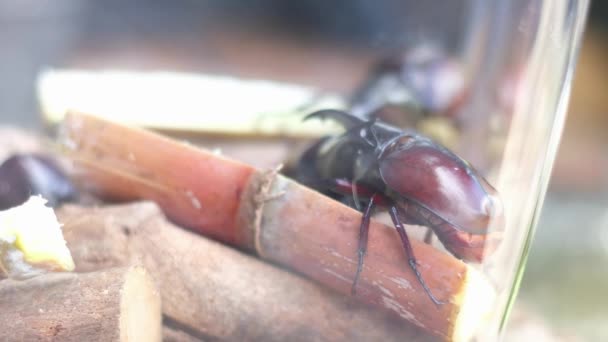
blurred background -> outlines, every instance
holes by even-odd
[[[605,266],[608,261],[608,133],[608,97],[604,96],[608,85],[608,2],[592,1],[590,15],[581,50],[574,80],[566,124],[541,217],[531,252],[517,305],[529,307],[543,315],[558,332],[565,336],[571,335],[590,341],[599,341],[608,339],[608,296],[604,293],[608,285],[608,270]]]
[[[243,76],[273,75],[276,80],[283,80],[285,70],[293,70],[295,65],[319,58],[325,59],[323,65],[308,67],[306,72],[294,76],[303,84],[322,82],[328,89],[342,91],[362,78],[364,73],[352,73],[352,63],[367,64],[377,50],[388,50],[401,43],[398,36],[387,35],[381,39],[378,46],[369,45],[366,34],[349,20],[335,24],[337,18],[324,17],[323,0],[309,7],[298,1],[251,0],[246,7],[239,0],[195,1],[112,1],[94,2],[67,0],[58,2],[26,0],[0,0],[0,112],[0,124],[11,124],[34,129],[41,127],[35,88],[37,73],[46,67],[99,68],[108,67],[148,70],[164,69],[203,72],[207,70],[239,72]],[[608,34],[608,4],[596,0],[592,6],[574,82],[564,134],[516,307],[513,322],[534,320],[550,327],[547,339],[570,341],[584,340],[595,341],[608,339],[608,270],[605,265],[608,261],[608,107]],[[265,49],[266,43],[245,32],[230,31],[230,20],[250,21],[261,16],[265,19],[256,21],[256,30],[270,31],[274,25],[286,25],[305,38],[328,32],[345,45],[345,50],[357,48],[361,60],[347,63],[341,54],[324,55],[306,45],[306,39],[296,42],[290,41],[290,34],[274,32],[273,39],[283,40],[284,51],[278,53]],[[384,32],[397,32],[404,28],[387,26],[399,21],[381,20],[392,13],[390,8],[383,11],[369,2],[359,1],[360,6],[348,6],[345,16]],[[458,1],[447,3],[442,10],[452,12],[455,25],[460,24]],[[268,70],[253,69],[246,60],[268,59]],[[460,44],[459,37],[441,29],[442,39]],[[311,28],[308,18],[318,18],[317,25]],[[218,36],[231,36],[228,44]],[[247,51],[248,56],[241,56],[240,51]]]

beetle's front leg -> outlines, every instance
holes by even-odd
[[[378,202],[383,200],[383,196],[377,193],[372,195],[364,212],[363,215],[360,226],[358,249],[358,260],[356,273],[353,282],[351,290],[351,294],[354,295],[356,294],[356,287],[361,273],[363,268],[363,263],[367,250],[369,228],[371,216],[374,208]]]
[[[423,240],[425,243],[430,245],[432,242],[433,235],[433,231],[432,229],[427,227],[426,230]]]
[[[397,207],[392,205],[389,211],[391,218],[398,232],[407,255],[410,267],[415,274],[419,282],[427,294],[430,298],[436,305],[440,305],[445,304],[445,302],[437,300],[428,287],[424,281],[418,269],[418,265],[415,257],[408,237],[403,225],[400,220]]]
[[[382,194],[362,185],[356,184],[344,179],[334,179],[327,182],[331,182],[330,189],[335,192],[341,194],[348,195],[352,194],[355,189],[361,198],[369,199],[366,208],[363,213],[362,219],[360,224],[358,246],[357,255],[358,259],[356,272],[351,289],[351,294],[355,295],[358,281],[363,268],[364,258],[366,254],[367,250],[370,220],[374,209],[377,205],[385,206],[389,204],[391,201]]]

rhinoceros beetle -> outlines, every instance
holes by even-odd
[[[502,206],[496,190],[470,165],[454,153],[430,139],[412,130],[402,130],[373,118],[369,121],[339,110],[321,110],[308,115],[306,119],[318,118],[335,120],[345,128],[346,132],[339,136],[323,138],[307,150],[300,159],[296,177],[303,183],[322,191],[327,191],[347,197],[352,200],[357,208],[364,204],[358,244],[358,264],[352,287],[352,294],[356,293],[357,282],[362,271],[364,257],[366,253],[370,218],[376,206],[387,208],[408,258],[409,265],[427,294],[435,304],[442,304],[431,292],[421,276],[409,239],[403,224],[413,224],[426,226],[432,230],[447,250],[464,261],[481,262],[485,252],[495,248],[501,236],[488,233],[490,222],[502,218]]]

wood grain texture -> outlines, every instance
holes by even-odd
[[[166,324],[174,330],[172,336],[191,337],[203,340],[250,341],[434,341],[435,339],[418,328],[388,313],[373,309],[321,286],[218,243],[177,227],[167,221],[156,205],[148,202],[102,208],[64,207],[57,213],[64,225],[65,237],[72,252],[78,271],[86,271],[136,262],[144,265],[159,284]]]
[[[133,267],[128,269],[120,268],[83,274],[67,273],[46,274],[22,281],[8,279],[0,282],[0,326],[6,328],[0,330],[0,341],[133,341],[137,340],[154,341],[161,341],[160,326],[161,326],[160,299],[148,275],[140,268]],[[145,310],[137,309],[144,306]]]

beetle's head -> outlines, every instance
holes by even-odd
[[[389,190],[410,201],[424,207],[457,230],[473,234],[486,234],[492,221],[502,222],[502,204],[496,190],[466,162],[450,151],[427,138],[419,135],[410,134],[398,137],[386,146],[379,157],[378,164],[381,177]]]

